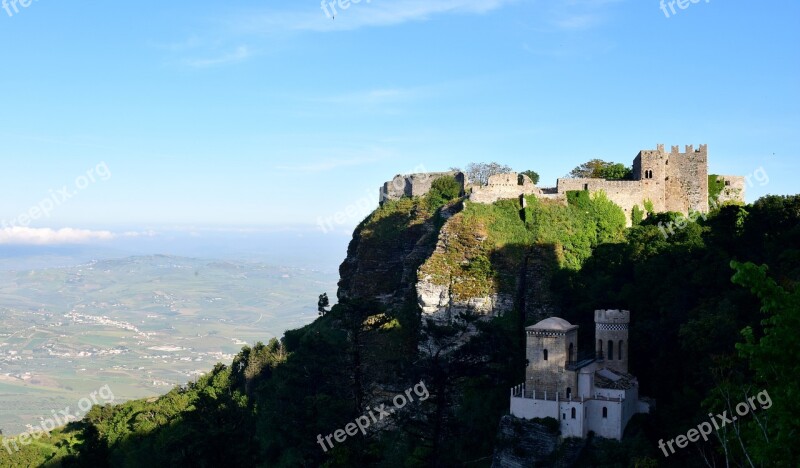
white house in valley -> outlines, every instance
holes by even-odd
[[[595,314],[595,335],[596,351],[593,356],[583,359],[578,358],[577,326],[557,317],[552,317],[526,328],[527,341],[526,356],[528,363],[525,382],[511,389],[510,403],[511,415],[527,419],[551,417],[560,420],[561,436],[585,438],[591,430],[599,437],[620,440],[627,424],[635,413],[649,413],[649,405],[639,400],[639,388],[637,379],[628,373],[628,331],[631,312],[623,310],[597,310]]]

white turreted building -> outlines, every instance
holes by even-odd
[[[557,317],[552,317],[526,328],[527,341],[526,356],[528,363],[525,382],[511,390],[510,406],[512,416],[528,419],[552,417],[560,420],[561,436],[585,438],[591,430],[599,437],[620,440],[627,424],[635,413],[649,413],[649,405],[639,400],[638,380],[628,373],[628,331],[631,312],[623,310],[597,310],[595,314],[595,335],[596,351],[589,357],[579,359],[577,333],[579,327]]]

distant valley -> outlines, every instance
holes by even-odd
[[[243,345],[282,336],[284,330],[305,325],[317,317],[316,300],[321,292],[335,292],[338,276],[334,271],[283,267],[259,263],[219,261],[167,256],[142,256],[115,260],[93,261],[78,266],[20,271],[0,271],[0,428],[5,433],[20,432],[55,410],[76,406],[78,401],[104,385],[110,385],[118,401],[162,394],[178,384],[183,384],[210,370],[218,362],[228,363]]]

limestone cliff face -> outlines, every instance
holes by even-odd
[[[360,225],[356,229],[348,248],[347,257],[341,265],[338,295],[339,299],[376,299],[391,309],[402,307],[413,292],[416,282],[417,269],[433,253],[441,221],[459,210],[460,205],[444,207],[439,214],[430,210],[418,199],[401,199],[378,209]]]
[[[436,246],[431,255],[420,268],[417,276],[416,289],[417,300],[424,318],[430,318],[438,322],[452,322],[459,314],[467,312],[488,317],[500,315],[513,309],[514,305],[514,295],[508,292],[501,292],[484,259],[488,239],[483,226],[469,226],[460,213],[448,219],[441,229]]]
[[[492,461],[491,468],[527,468],[531,467],[554,468],[571,467],[575,466],[587,445],[585,440],[577,439],[561,440],[557,431],[550,430],[542,421],[518,419],[507,414],[501,419],[498,432],[498,441]],[[556,425],[558,420],[552,420]]]
[[[483,205],[471,205],[473,209],[465,210],[463,201],[447,205],[438,212],[432,210],[419,198],[406,198],[390,202],[379,208],[356,229],[345,260],[340,267],[339,299],[377,299],[390,309],[417,307],[423,318],[449,324],[465,312],[487,318],[503,315],[516,307],[530,319],[549,317],[554,313],[549,289],[551,274],[557,267],[558,255],[554,247],[532,243],[515,207],[509,206],[510,213],[505,213],[503,230],[518,230],[514,243],[504,239],[498,233],[496,208]]]

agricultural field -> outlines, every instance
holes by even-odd
[[[261,263],[218,261],[166,256],[143,256],[118,260],[94,261],[78,266],[27,271],[0,271],[0,429],[6,434],[18,433],[59,411],[69,408],[74,415],[79,401],[107,384],[113,392],[116,402],[163,394],[173,387],[193,380],[219,362],[229,364],[234,354],[244,346],[282,336],[284,330],[305,325],[317,316],[317,296],[324,291],[335,297],[337,275],[308,269],[273,266]]]

